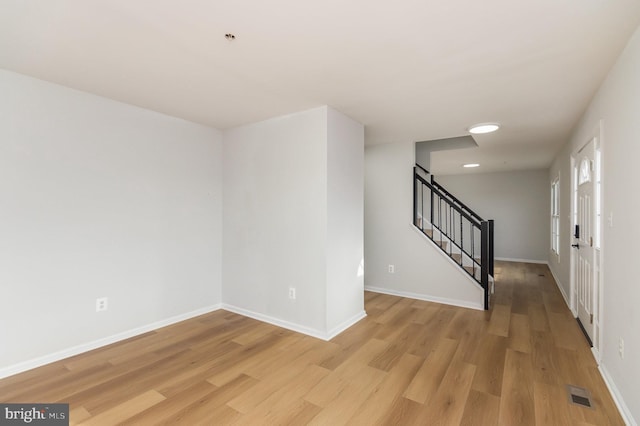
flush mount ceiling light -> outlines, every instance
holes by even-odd
[[[463,165],[464,168],[473,168],[478,167],[481,165],[477,163],[468,163]]]
[[[482,134],[494,132],[500,128],[500,125],[496,123],[481,123],[472,126],[469,128],[469,132],[473,134]]]

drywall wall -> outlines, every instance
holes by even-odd
[[[411,142],[368,146],[365,150],[365,288],[470,307],[479,308],[483,306],[482,289],[476,284],[434,245],[430,242],[412,225],[413,215],[413,168],[415,161],[415,144]],[[395,273],[388,273],[388,267],[391,263],[395,268]]]
[[[572,152],[571,143],[567,143],[562,147],[550,169],[548,178],[549,186],[554,179],[559,179],[559,208],[560,226],[559,251],[557,255],[549,251],[549,266],[566,300],[570,304],[571,293],[570,272],[570,262],[572,238],[571,197],[571,156]]]
[[[223,204],[224,238],[223,299],[225,304],[269,318],[288,322],[315,332],[324,332],[326,328],[326,305],[327,177],[327,134],[326,107],[307,111],[235,128],[224,132],[224,191]],[[291,287],[296,288],[296,300],[290,300],[288,294]]]
[[[0,71],[0,282],[2,293],[0,300],[0,373],[15,364],[43,357],[179,316],[220,304],[222,211],[221,134],[216,130],[10,72]],[[95,305],[97,297],[108,297],[108,310],[97,314]]]
[[[327,106],[232,129],[224,132],[224,240],[223,299],[228,309],[326,339],[337,328],[364,315],[361,278],[357,274],[363,251],[362,209],[363,127]],[[296,300],[289,298],[290,288],[295,288]]]
[[[440,183],[450,192],[486,220],[494,219],[494,252],[496,258],[542,262],[548,262],[550,242],[550,184],[547,170],[531,170],[507,172],[436,176],[436,181]]]
[[[637,266],[639,251],[636,244],[640,239],[640,227],[637,222],[640,209],[640,193],[637,189],[637,161],[640,156],[640,121],[637,116],[640,109],[640,30],[636,30],[625,49],[608,75],[573,132],[569,142],[560,152],[551,168],[549,178],[553,178],[559,171],[561,176],[561,213],[563,218],[561,232],[561,250],[559,262],[551,262],[551,268],[566,290],[569,286],[570,269],[568,216],[570,212],[570,181],[569,177],[570,155],[581,147],[600,130],[598,125],[602,122],[602,173],[603,215],[605,219],[602,228],[603,283],[601,369],[609,380],[614,392],[627,415],[629,424],[637,424],[640,419],[640,367],[637,362],[640,355],[640,315],[637,310],[640,297]],[[623,359],[618,352],[619,338],[624,338],[625,355]],[[611,227],[606,220],[611,214],[614,219]]]
[[[478,146],[474,139],[471,135],[456,137],[418,142],[416,142],[415,147],[416,152],[415,155],[416,163],[428,170],[431,170],[431,153],[435,151],[452,150],[471,148]]]
[[[353,318],[363,314],[364,308],[364,272],[363,265],[364,259],[363,246],[364,223],[364,127],[359,123],[328,107],[327,112],[328,133],[327,138],[327,281],[327,330],[331,335],[340,330],[342,324],[350,324]]]

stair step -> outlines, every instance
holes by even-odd
[[[460,264],[462,258],[462,254],[458,253],[452,253],[451,256],[456,262]],[[479,265],[481,260],[480,258],[475,258],[475,263]]]
[[[466,266],[466,265],[462,267],[472,276],[475,277],[476,273],[481,269],[477,266]],[[457,253],[453,253],[449,256],[459,264],[461,263],[462,255],[463,254]],[[479,262],[479,259],[476,260]]]
[[[439,246],[446,250],[448,242],[446,241],[438,241],[434,240],[435,243]]]
[[[446,250],[448,242],[449,241],[437,240],[433,239],[433,229],[423,229],[422,231],[430,238],[431,238],[434,243]],[[418,221],[420,221],[420,218],[418,218]]]

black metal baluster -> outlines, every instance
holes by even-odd
[[[431,195],[431,200],[430,211],[431,215],[430,217],[430,221],[432,225],[432,234],[433,236],[434,212],[434,197],[433,184],[434,178],[433,180],[433,175],[431,175],[431,182],[432,186],[430,187]]]
[[[451,257],[452,253],[452,249],[454,240],[452,229],[452,206],[453,205],[449,204],[449,212],[448,217],[449,221],[448,225],[449,241],[449,254]]]
[[[463,217],[461,213],[460,216],[460,237],[461,257],[461,266],[463,263],[462,259],[464,252],[464,247],[463,228]]]
[[[475,232],[474,227],[472,223],[470,223],[470,230],[471,236],[470,234],[471,240],[471,256],[475,263]],[[474,263],[474,267],[475,269],[475,265]]]
[[[439,195],[438,197],[438,228],[441,232],[442,227],[441,220],[441,205],[442,199]]]
[[[421,182],[421,227],[421,231],[424,232],[424,184]]]
[[[488,235],[489,245],[488,250],[489,262],[488,273],[492,276],[494,276],[494,220],[488,220]]]
[[[414,166],[413,169],[413,225],[418,227],[418,172],[417,167]],[[420,187],[422,190],[422,182]]]

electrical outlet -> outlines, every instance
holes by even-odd
[[[100,298],[96,299],[96,312],[105,311],[108,309],[108,298],[106,297],[102,297],[104,298]]]
[[[388,272],[392,274],[395,273],[395,265],[390,264],[389,266],[388,264]]]
[[[290,287],[289,290],[289,299],[294,300],[296,299],[296,289],[292,287]]]
[[[621,358],[624,358],[624,341],[622,337],[620,337],[619,342],[619,354]]]

